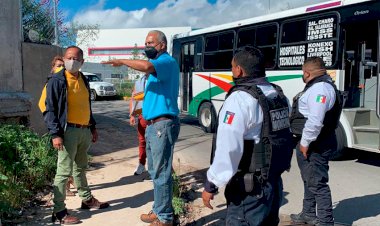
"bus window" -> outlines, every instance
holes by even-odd
[[[218,49],[219,40],[218,42],[218,36],[211,36],[206,38],[206,43],[205,50],[206,52],[211,51],[217,51]]]
[[[276,45],[277,39],[277,26],[275,25],[271,25],[273,26],[269,26],[261,27],[257,28],[256,46],[257,46]]]
[[[290,22],[283,24],[282,33],[281,43],[294,43],[299,42],[306,41],[307,28],[306,24],[306,20],[301,20],[303,21],[296,21]]]
[[[310,41],[323,40],[336,38],[337,30],[337,16],[335,15],[329,15],[327,16],[320,17],[314,18],[312,18],[308,20],[308,25],[307,40]]]
[[[225,32],[218,34],[214,34],[211,36],[205,36],[206,43],[204,55],[204,60],[203,65],[204,69],[231,69],[231,60],[233,56],[233,46],[234,42],[235,34],[234,32]]]
[[[337,34],[338,24],[338,18],[336,14],[332,14],[315,17],[311,17],[304,20],[284,22],[282,26],[282,35],[279,52],[278,65],[281,68],[296,68],[301,69],[304,60],[309,57],[321,57],[328,68],[332,67],[336,62],[338,44]]]
[[[269,26],[259,27],[257,29],[256,42],[256,46],[261,50],[264,55],[265,65],[266,68],[274,68],[276,61],[277,39],[278,35],[277,34],[277,25],[274,24]]]
[[[231,66],[231,61],[233,56],[233,52],[231,51],[226,51],[222,52],[217,52],[209,53],[204,55],[204,69],[226,69],[230,70]]]
[[[234,33],[227,33],[219,36],[219,46],[218,50],[229,50],[233,49],[234,39]]]
[[[255,44],[255,29],[250,29],[246,30],[243,30],[239,31],[238,36],[238,41],[237,46],[240,47],[248,45],[250,45],[254,46]]]
[[[274,68],[276,61],[276,48],[275,46],[273,47],[261,47],[259,48],[262,52],[264,54],[265,68],[269,69]]]

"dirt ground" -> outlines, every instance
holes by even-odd
[[[104,210],[84,211],[79,208],[81,201],[78,196],[66,198],[66,204],[71,213],[80,218],[83,225],[146,225],[139,220],[140,214],[150,212],[153,201],[153,186],[150,180],[146,180],[147,172],[140,176],[132,176],[138,161],[138,142],[136,128],[130,126],[125,102],[118,102],[119,106],[107,101],[95,104],[93,107],[99,135],[99,141],[91,147],[90,154],[91,161],[87,176],[93,195],[101,201],[109,201],[111,207]],[[187,201],[186,209],[188,214],[180,219],[180,225],[192,226],[197,225],[225,225],[224,219],[226,214],[226,207],[222,189],[213,202],[214,211],[204,207],[201,198],[206,168],[199,169],[187,163],[179,162],[181,160],[173,160],[173,167],[180,176],[183,193],[182,197]],[[35,202],[35,207],[26,209],[21,218],[14,221],[17,225],[51,225],[51,190],[47,189],[44,194],[39,194],[41,201]],[[290,225],[288,217],[282,216],[282,225]],[[181,139],[179,143],[186,142],[186,139]]]

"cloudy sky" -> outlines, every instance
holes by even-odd
[[[125,28],[148,27],[190,26],[193,28],[201,28],[248,18],[269,13],[272,13],[291,8],[295,8],[301,6],[326,2],[326,0],[226,0],[90,0],[86,1],[80,0],[60,0],[58,7],[65,14],[68,21],[74,21],[85,24],[99,24],[101,28]]]

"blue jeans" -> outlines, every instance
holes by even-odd
[[[281,205],[283,197],[283,186],[281,176],[276,178],[272,178],[271,181],[261,185],[255,186],[255,189],[249,193],[245,192],[243,178],[233,178],[227,186],[225,191],[225,195],[227,202],[227,208],[226,225],[231,226],[277,226],[279,222],[279,209]]]
[[[310,143],[308,153],[308,157],[306,160],[299,149],[299,144],[296,148],[297,161],[301,172],[301,176],[304,184],[304,191],[303,208],[302,212],[308,216],[312,217],[316,216],[321,224],[325,225],[333,225],[334,221],[333,214],[331,192],[328,183],[329,178],[328,173],[329,167],[328,163],[331,151],[336,150],[337,143],[335,135]]]
[[[153,212],[157,215],[159,220],[164,223],[173,222],[172,194],[173,192],[172,169],[172,163],[174,146],[179,134],[180,126],[179,118],[175,117],[174,119],[167,120],[163,120],[147,126],[146,131],[146,151],[148,159],[148,171],[153,181],[154,189],[154,195]]]

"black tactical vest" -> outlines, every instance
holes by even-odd
[[[333,107],[328,111],[326,112],[324,120],[322,129],[317,139],[319,138],[328,136],[334,133],[336,128],[338,127],[339,120],[343,105],[342,95],[337,89],[335,85],[332,81],[330,75],[325,75],[315,78],[307,83],[303,91],[298,94],[294,97],[292,106],[292,110],[290,118],[291,129],[293,134],[301,138],[303,129],[307,120],[299,111],[299,107],[298,105],[300,97],[313,85],[320,82],[325,82],[329,84],[334,88],[336,95],[336,100]]]
[[[256,145],[253,140],[244,140],[244,148],[243,155],[239,164],[238,171],[234,177],[239,176],[244,177],[248,175],[255,177],[254,181],[258,181],[262,182],[268,180],[269,176],[279,176],[286,170],[290,168],[290,163],[293,151],[292,146],[292,134],[290,133],[289,114],[289,108],[287,100],[279,86],[270,83],[264,78],[258,78],[247,81],[242,84],[236,85],[228,92],[227,97],[234,91],[242,90],[250,94],[257,100],[263,111],[264,115],[260,138],[260,142]],[[262,91],[257,85],[272,85],[276,90],[278,94],[273,99],[266,97]],[[216,134],[213,139],[212,161],[216,146]],[[247,186],[254,185],[253,181]]]

